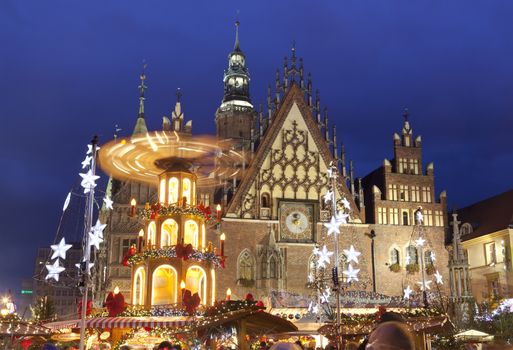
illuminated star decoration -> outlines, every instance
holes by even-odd
[[[419,246],[420,247],[424,245],[425,241],[422,237],[419,237],[415,242],[416,246]]]
[[[350,209],[350,204],[348,200],[344,197],[342,200],[342,203],[344,207],[346,210],[350,210],[351,208]]]
[[[103,238],[99,236],[103,233],[97,231],[97,232],[92,231],[94,232],[88,232],[89,238],[89,245],[94,247],[99,250],[99,244],[103,242]]]
[[[53,255],[52,253],[51,259],[58,258],[66,259],[66,251],[70,249],[73,246],[69,244],[66,244],[64,236],[57,245],[52,245],[50,246],[53,251]]]
[[[429,286],[432,281],[428,280],[424,280],[424,282],[422,281],[417,282],[417,284],[419,284],[422,291],[424,291],[424,285],[426,290],[430,290],[430,286]]]
[[[336,217],[334,216],[332,216],[330,221],[329,223],[325,223],[323,224],[328,230],[327,234],[330,235],[334,233],[338,234],[340,233],[340,229],[339,228],[340,224]]]
[[[63,213],[68,208],[71,198],[71,192],[69,192],[65,200],[63,207]]]
[[[405,290],[404,288],[404,297],[402,298],[406,299],[409,299],[413,291],[410,287],[409,284]]]
[[[417,210],[415,214],[417,223],[420,224],[424,223],[423,222],[423,215],[421,210]]]
[[[54,263],[52,265],[48,264],[45,266],[48,271],[48,273],[46,277],[45,276],[45,280],[52,279],[53,279],[58,282],[59,280],[59,274],[65,270],[65,268],[59,265],[59,259],[56,259]]]
[[[330,263],[330,257],[335,253],[328,251],[328,250],[325,244],[322,249],[323,250],[320,250],[316,248],[314,249],[313,253],[318,256],[318,266],[319,268],[323,268],[328,264]]]
[[[436,272],[434,275],[437,284],[443,284],[442,276],[437,269]]]
[[[329,167],[328,165],[327,174],[328,178],[336,178],[336,173],[334,173],[334,169],[332,164],[330,163]]]
[[[84,194],[88,193],[91,189],[96,187],[96,185],[95,181],[101,177],[93,174],[91,169],[86,173],[81,173],[79,174],[82,178],[81,186],[84,188]]]
[[[312,301],[311,301],[308,306],[308,311],[312,313],[318,314],[319,308],[317,304]]]
[[[90,156],[86,155],[86,158],[81,162],[82,166],[82,169],[84,169],[91,165],[92,156]]]
[[[343,271],[343,274],[347,276],[347,282],[355,281],[359,281],[357,274],[359,273],[360,269],[354,269],[351,263],[348,265],[348,269]]]
[[[431,252],[430,257],[430,258],[432,262],[436,261],[436,259],[435,252]]]
[[[325,291],[321,294],[320,298],[320,302],[323,303],[327,303],[329,302],[329,298],[331,294],[330,289],[329,287],[326,287]]]
[[[103,200],[103,201],[105,205],[106,209],[113,210],[113,202],[107,194],[104,199]]]
[[[336,219],[339,224],[347,224],[347,219],[349,216],[349,214],[345,214],[341,211],[339,211],[337,215]]]
[[[87,273],[90,274],[91,274],[91,269],[94,265],[94,263],[93,262],[89,262],[88,269]],[[82,269],[82,264],[80,263],[75,264],[76,268],[77,267],[81,272],[83,272]],[[84,269],[85,271],[85,268]]]
[[[105,224],[101,224],[101,223],[98,218],[95,224],[91,229],[93,233],[99,235],[97,236],[103,239],[103,231],[107,225]]]
[[[324,196],[324,200],[325,204],[331,201],[333,201],[334,196],[334,192],[332,190],[328,190],[326,194]]]
[[[87,155],[92,154],[92,145],[90,144],[87,145],[88,148]],[[96,146],[96,151],[97,151],[101,148],[98,146]]]
[[[353,245],[351,245],[349,250],[345,249],[344,248],[344,252],[347,258],[347,263],[354,261],[355,263],[359,263],[358,258],[359,254],[360,255],[362,254],[360,252],[356,251]]]
[[[308,281],[309,283],[313,283],[315,280],[315,278],[313,274],[311,272],[308,276]]]

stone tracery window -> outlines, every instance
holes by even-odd
[[[252,255],[246,248],[239,256],[237,264],[238,278],[239,280],[243,280],[250,281],[254,279],[253,277],[254,261]]]

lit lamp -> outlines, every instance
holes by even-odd
[[[224,245],[226,237],[225,233],[222,233],[220,236],[220,251],[221,249],[220,255],[223,256],[224,256]]]
[[[0,311],[0,315],[4,317],[8,315],[9,314],[9,310],[7,309],[1,309]]]
[[[130,203],[131,207],[130,216],[134,217],[136,214],[136,205],[137,203],[135,198],[132,198]]]
[[[139,232],[138,237],[138,252],[140,252],[142,251],[143,243],[144,230],[142,228]]]
[[[219,221],[221,218],[221,209],[222,209],[220,204],[217,204],[216,209],[216,216]]]
[[[182,280],[181,279],[180,286],[182,299],[182,303],[183,303],[184,293],[185,293],[186,283]]]
[[[118,286],[117,285],[114,289],[114,295],[120,294],[119,293],[120,291]]]
[[[231,299],[231,295],[232,293],[230,288],[228,288],[226,292],[226,301],[230,301]]]

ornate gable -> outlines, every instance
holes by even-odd
[[[227,211],[227,216],[245,218],[276,218],[278,214],[278,200],[302,200],[322,203],[322,197],[327,191],[327,180],[325,174],[329,163],[334,160],[325,141],[304,100],[302,91],[294,82],[287,92],[282,103],[264,137],[237,191],[230,202]],[[339,199],[342,195],[352,202],[352,207],[357,208],[349,191],[343,182],[339,180],[337,190]],[[359,213],[356,208],[354,213],[355,219],[359,219]]]

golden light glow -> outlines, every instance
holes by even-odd
[[[216,300],[215,301],[216,291],[216,287],[215,280],[216,282],[215,273],[215,269],[212,268],[211,271],[211,280],[212,285],[211,290],[212,296],[211,305],[214,305]]]
[[[138,237],[143,237],[144,235],[144,230],[142,229],[140,230],[138,235],[140,236]]]
[[[2,299],[2,303],[4,303],[5,304],[9,302],[9,298],[7,297],[3,297]]]
[[[216,209],[217,212],[220,212],[221,210],[221,205],[219,204],[217,204]]]
[[[220,237],[221,242],[222,241],[225,241],[226,237],[225,233],[222,233]]]
[[[4,316],[8,315],[9,314],[9,310],[7,309],[1,309],[0,312],[1,315]]]
[[[137,203],[135,198],[132,198],[130,203],[132,207],[133,206],[136,206]]]
[[[199,295],[201,300],[201,304],[206,305],[207,303],[207,275],[204,269],[197,265],[193,265],[188,268],[186,274],[186,284],[188,288],[191,292],[193,294],[197,292]]]
[[[114,289],[114,293],[115,295],[119,294],[120,290],[118,286],[117,285]]]
[[[161,265],[153,272],[152,281],[152,286],[151,305],[160,305],[176,303],[177,301],[177,273],[174,267],[170,265]]]
[[[180,287],[182,290],[185,289],[186,285],[184,281],[182,280],[180,283]]]

